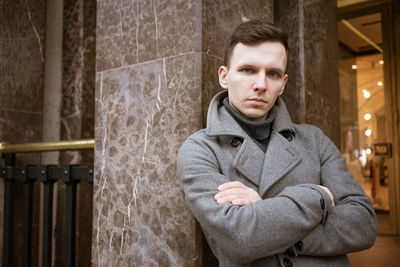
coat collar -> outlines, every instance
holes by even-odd
[[[228,95],[228,91],[224,90],[213,97],[209,106],[207,117],[207,127],[206,131],[207,135],[211,136],[226,135],[238,136],[244,139],[247,135],[245,132],[228,112],[223,105],[223,99]],[[282,99],[279,97],[275,104],[277,112],[276,113],[276,117],[273,123],[272,132],[277,132],[290,131],[293,135],[295,132],[290,116]]]
[[[283,100],[278,98],[276,102],[276,116],[273,123],[271,137],[268,148],[267,153],[264,154],[228,112],[221,101],[228,95],[226,90],[217,94],[211,101],[208,112],[206,134],[209,136],[214,136],[227,135],[239,137],[243,139],[243,143],[233,162],[233,167],[241,173],[254,184],[258,187],[261,198],[268,190],[275,183],[285,175],[301,161],[299,154],[286,138],[279,134],[285,131],[288,131],[295,136],[295,130]]]

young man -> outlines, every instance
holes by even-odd
[[[377,221],[371,201],[347,170],[345,160],[332,142],[316,127],[309,125],[297,125],[292,123],[284,102],[278,97],[283,93],[288,77],[286,70],[288,52],[287,35],[272,25],[261,21],[250,21],[242,24],[234,31],[227,44],[224,65],[218,71],[220,84],[226,90],[216,95],[210,103],[207,120],[207,128],[199,131],[187,139],[180,149],[178,157],[178,170],[183,182],[187,203],[200,223],[209,244],[222,266],[351,266],[345,253],[366,249],[373,245],[376,235]]]

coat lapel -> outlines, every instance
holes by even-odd
[[[249,180],[257,186],[259,186],[262,168],[263,168],[265,154],[249,137],[244,140],[240,150],[236,156],[233,163],[233,167],[243,175]]]
[[[239,151],[235,157],[233,164],[234,168],[259,188],[259,193],[261,197],[272,185],[286,174],[295,166],[300,162],[300,157],[290,144],[279,132],[286,130],[294,132],[290,117],[285,105],[279,97],[276,103],[277,112],[273,126],[273,130],[266,154],[256,145],[239,125],[223,106],[222,101],[229,93],[225,90],[214,96],[210,104],[207,117],[207,127],[206,132],[208,136],[234,136],[242,138],[243,142]]]
[[[291,170],[300,162],[301,158],[300,156],[285,138],[279,133],[273,132],[271,136],[270,142],[265,156],[261,176],[259,188],[259,193],[261,197],[266,193],[268,189]]]
[[[223,106],[221,103],[227,95],[227,91],[223,91],[215,96],[211,102],[208,112],[207,119],[207,127],[206,132],[208,136],[228,136],[241,138],[243,142],[239,151],[236,155],[232,164],[235,169],[243,175],[247,179],[257,186],[259,185],[260,177],[265,155],[261,150],[250,138]]]

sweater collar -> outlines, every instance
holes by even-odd
[[[228,91],[224,90],[213,97],[210,103],[207,116],[207,126],[206,131],[207,135],[211,136],[226,135],[238,136],[244,138],[248,135],[247,134],[229,113],[223,104],[223,99],[228,96]],[[275,111],[275,119],[272,128],[272,132],[278,132],[289,131],[295,133],[292,122],[290,116],[282,99],[279,97],[275,103],[274,107]]]
[[[243,115],[234,109],[229,103],[228,97],[226,97],[222,100],[224,105],[227,110],[247,133],[257,140],[263,140],[267,139],[270,135],[271,129],[271,125],[275,117],[274,107],[269,111],[266,119],[262,121],[251,121]]]

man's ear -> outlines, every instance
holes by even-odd
[[[228,74],[228,68],[225,66],[220,66],[218,70],[219,82],[222,88],[227,89],[228,89],[228,83],[226,79]]]
[[[288,74],[285,74],[283,79],[284,81],[280,92],[279,95],[282,95],[284,91],[286,83],[287,83],[288,79]]]

